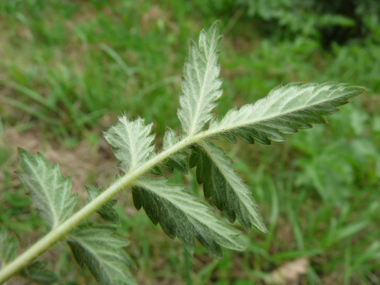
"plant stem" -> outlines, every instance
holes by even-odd
[[[191,262],[190,255],[186,248],[184,247],[183,246],[184,254],[184,259],[185,271],[185,275],[186,285],[192,285],[192,281],[190,276],[191,266]]]
[[[4,266],[0,271],[0,284],[9,279],[37,257],[47,250],[57,242],[62,239],[74,228],[78,225],[91,214],[101,207],[104,204],[127,187],[133,184],[136,179],[145,173],[150,169],[174,153],[198,141],[207,136],[207,132],[203,132],[196,135],[186,137],[168,149],[162,152],[142,165],[131,171],[126,174],[114,184],[72,216],[62,224],[54,228],[46,235],[26,251],[10,263]]]

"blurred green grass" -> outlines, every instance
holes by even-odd
[[[216,19],[220,19],[224,33],[221,58],[224,95],[218,108],[219,117],[232,107],[255,101],[279,84],[294,81],[320,82],[333,81],[365,86],[369,91],[358,100],[342,108],[341,112],[329,118],[330,124],[295,134],[284,144],[244,146],[240,144],[231,145],[221,142],[235,162],[235,166],[250,186],[271,234],[264,235],[255,231],[243,234],[249,248],[245,253],[225,252],[224,261],[212,260],[200,246],[191,260],[191,268],[185,266],[185,257],[178,241],[173,242],[154,226],[144,214],[133,210],[130,193],[120,200],[118,210],[123,222],[118,231],[133,242],[127,250],[138,264],[136,275],[141,284],[184,284],[187,270],[194,284],[259,284],[267,280],[271,271],[296,258],[307,257],[310,263],[302,284],[375,284],[380,282],[380,231],[378,218],[380,198],[380,86],[379,19],[375,20],[370,34],[341,43],[334,41],[326,48],[314,30],[301,29],[303,18],[294,16],[300,22],[286,26],[288,14],[284,13],[276,31],[275,15],[267,22],[262,20],[263,9],[252,18],[243,1],[153,1],[32,1],[7,1],[0,2],[0,104],[2,141],[0,147],[0,165],[2,174],[0,222],[21,239],[25,247],[47,232],[12,172],[17,165],[8,131],[19,132],[20,137],[37,132],[41,143],[37,149],[41,150],[48,145],[59,150],[62,157],[68,152],[79,152],[81,141],[87,143],[90,154],[104,153],[93,167],[86,167],[86,183],[108,184],[94,175],[105,161],[112,160],[97,136],[115,122],[116,116],[125,113],[131,118],[140,116],[154,123],[155,132],[162,138],[167,126],[179,130],[179,122],[176,117],[181,78],[181,71],[190,38],[195,38],[201,28],[206,28]],[[60,247],[45,257],[69,284],[92,284],[91,275],[78,271],[64,247]],[[190,189],[202,195],[192,174],[185,178],[176,172],[173,181],[186,183]],[[105,170],[111,182],[115,169]]]

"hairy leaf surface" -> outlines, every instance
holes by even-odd
[[[187,156],[188,156],[186,152],[184,151],[178,151],[163,161],[163,164],[168,171],[172,173],[174,172],[174,169],[176,169],[184,174],[188,174],[188,164],[186,160]],[[180,140],[180,137],[176,136],[175,133],[172,129],[168,128],[165,134],[163,144],[163,149],[165,150],[169,149]]]
[[[183,71],[184,75],[181,88],[183,93],[180,97],[180,103],[182,108],[178,112],[178,116],[181,122],[184,131],[189,134],[193,135],[199,132],[202,128],[212,117],[211,111],[217,104],[214,102],[223,94],[220,89],[222,82],[219,78],[220,67],[217,62],[219,54],[217,50],[221,37],[219,34],[219,22],[215,22],[206,33],[203,29],[199,36],[198,45],[195,42],[191,41],[188,59],[185,62]]]
[[[222,258],[222,253],[221,246],[240,251],[247,248],[238,236],[239,232],[232,228],[226,225],[214,214],[206,203],[196,198],[193,193],[182,189],[181,187],[168,184],[167,179],[147,178],[140,178],[133,187],[133,196],[135,207],[139,209],[143,207],[149,217],[155,225],[160,224],[162,228],[169,237],[174,238],[177,236],[191,254],[194,252],[194,237],[197,238],[210,254],[217,258]]]
[[[54,283],[59,281],[60,280],[59,276],[55,273],[44,269],[48,263],[39,261],[34,261],[26,266],[26,267],[22,269],[21,274],[22,276],[35,282],[38,284],[46,284],[46,285]]]
[[[250,104],[243,106],[240,110],[233,109],[226,114],[221,121],[214,120],[210,123],[210,127],[207,132],[211,134],[216,138],[221,136],[232,142],[236,142],[236,136],[248,143],[253,143],[257,141],[264,144],[270,144],[272,141],[281,142],[285,140],[283,134],[294,134],[300,129],[311,128],[313,123],[326,123],[325,115],[329,115],[340,110],[336,107],[350,102],[348,100],[359,95],[364,92],[364,88],[360,87],[348,87],[344,84],[334,84],[330,83],[320,84],[306,84],[295,83],[284,86],[280,86],[272,90],[267,97],[259,100],[254,104]]]
[[[61,171],[57,163],[52,166],[49,161],[40,153],[36,153],[36,158],[23,148],[18,148],[19,158],[22,169],[16,170],[16,172],[23,183],[30,190],[30,195],[38,210],[41,216],[50,224],[51,228],[54,228],[62,223],[69,218],[78,198],[76,194],[72,195],[72,186],[70,177],[63,178]]]
[[[114,235],[114,228],[102,226],[88,225],[83,225],[72,231],[67,241],[71,249],[76,260],[81,267],[85,265],[87,266],[95,278],[100,284],[113,284],[117,285],[126,284],[137,284],[129,271],[128,267],[136,268],[134,262],[122,248],[130,244],[128,241],[122,237]]]
[[[100,216],[103,220],[113,223],[119,223],[119,218],[117,213],[113,208],[113,207],[117,202],[117,200],[113,199],[108,200],[103,206],[96,211]],[[85,185],[89,198],[89,202],[93,200],[103,192],[103,188],[97,188],[93,186],[89,185]]]
[[[162,170],[160,166],[156,165],[157,166],[152,167],[149,171],[150,174],[157,175],[161,175],[163,174]]]
[[[208,140],[204,140],[194,147],[190,159],[190,167],[197,166],[196,173],[198,183],[203,184],[204,193],[206,198],[212,197],[213,201],[217,208],[223,211],[232,224],[237,218],[246,229],[250,230],[252,224],[263,232],[268,232],[258,211],[251,192],[235,172],[231,165],[231,159],[225,155],[222,149],[216,146]]]
[[[14,236],[10,238],[9,239],[8,234],[5,228],[1,225],[0,226],[0,268],[1,268],[5,265],[13,260],[17,252],[18,245],[17,240],[18,239]]]
[[[140,118],[133,121],[130,121],[124,116],[119,118],[119,122],[104,133],[104,136],[107,141],[114,149],[115,156],[121,161],[119,166],[122,171],[126,173],[144,163],[153,152],[154,148],[151,144],[155,136],[150,134],[153,124],[145,125],[144,120]]]

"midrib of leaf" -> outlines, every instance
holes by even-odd
[[[135,145],[132,140],[132,135],[133,135],[131,130],[130,129],[130,124],[128,124],[126,117],[123,118],[124,122],[125,130],[127,131],[129,140],[129,146],[131,150],[131,152],[130,150],[132,160],[131,167],[130,166],[131,170],[136,164],[137,166],[137,159],[135,153],[137,153],[135,149],[134,150],[134,145]],[[122,134],[121,135],[120,133],[121,137],[123,137]]]
[[[252,207],[252,204],[248,204],[248,202],[247,197],[244,197],[241,192],[235,190],[237,189],[234,188],[238,187],[237,182],[232,179],[231,180],[232,175],[236,176],[235,172],[228,173],[225,167],[219,163],[219,158],[215,156],[205,142],[201,140],[197,144],[201,146],[202,148],[207,154],[211,159],[213,163],[217,166],[220,172],[231,187],[231,188],[238,197],[240,202],[244,204],[245,207],[256,221],[257,223],[255,226],[264,232],[268,232],[265,227],[261,225],[260,219],[259,214],[253,211],[251,211]],[[251,194],[247,188],[245,188],[243,184],[239,186],[247,190],[246,196]],[[239,176],[234,178],[239,179]],[[227,201],[229,202],[228,198]],[[251,223],[253,224],[252,220]]]
[[[91,252],[92,255],[96,257],[96,260],[101,260],[101,259],[97,253],[93,250],[93,246],[90,244],[86,242],[84,242],[86,241],[82,239],[72,238],[80,244],[84,244],[82,245],[86,246],[86,250],[90,252]]]
[[[219,232],[214,230],[215,227],[218,228],[218,225],[213,225],[213,227],[210,227],[210,224],[205,223],[204,220],[199,219],[199,214],[197,218],[197,216],[195,212],[197,210],[190,211],[186,211],[188,207],[184,207],[184,204],[177,203],[179,202],[179,200],[173,199],[169,196],[163,195],[158,191],[156,191],[147,185],[142,181],[140,181],[135,185],[140,185],[148,189],[164,199],[165,199],[174,205],[178,208],[185,212],[187,216],[188,216],[207,227],[213,229],[214,234],[216,234],[220,237],[224,239],[227,237],[223,236],[218,233]],[[231,243],[235,243],[232,238],[228,238],[228,239]],[[190,201],[185,201],[188,202]]]
[[[230,180],[230,175],[227,174],[224,168],[225,167],[222,167],[218,164],[216,163],[218,162],[218,158],[217,158],[212,154],[214,153],[210,151],[209,148],[205,142],[202,141],[198,142],[198,143],[207,154],[209,156],[212,158],[213,163],[217,164],[217,165],[219,170],[230,185],[234,184],[235,182]],[[238,198],[242,198],[239,192],[233,191],[240,197]],[[247,206],[244,202],[244,198],[243,200],[243,204]],[[232,189],[234,189],[233,187]]]
[[[86,250],[91,252],[92,255],[96,257],[96,260],[101,261],[104,259],[94,250],[94,246],[90,244],[83,239],[78,239],[74,237],[73,239],[75,240],[80,244],[84,244],[82,245],[86,246]],[[109,255],[109,252],[106,253]],[[113,253],[112,256],[114,256]]]
[[[46,190],[45,187],[43,187],[45,196],[46,196],[49,203],[48,205],[53,214],[54,218],[52,228],[53,230],[57,225],[58,220],[56,211],[54,207],[51,207],[51,205],[54,205],[51,197]],[[36,170],[32,167],[31,169],[38,179],[39,184],[42,186],[45,185],[41,182],[43,181],[42,177],[40,177],[39,173],[35,171]],[[38,189],[37,189],[34,187],[37,194],[39,192]],[[54,176],[54,179],[56,179],[56,176]],[[61,201],[63,200],[62,198]],[[56,185],[55,183],[54,185]],[[52,168],[53,170],[53,167]]]
[[[255,124],[273,119],[279,117],[287,115],[297,111],[300,111],[304,109],[311,108],[315,106],[320,105],[326,102],[333,100],[334,99],[327,98],[331,100],[329,100],[319,101],[318,103],[310,105],[306,105],[306,104],[300,108],[295,108],[286,112],[282,113],[277,113],[276,115],[264,117],[260,117],[260,118],[245,122],[246,123],[236,124],[230,124],[226,126],[225,125],[221,126],[218,126],[214,128],[211,128],[203,132],[204,138],[224,132],[234,129],[246,126],[254,125]],[[315,97],[311,98],[312,99]]]
[[[200,99],[197,104],[196,112],[194,116],[195,116],[195,119],[194,119],[190,129],[190,133],[189,134],[190,136],[195,134],[196,127],[199,119],[201,107],[205,98],[205,92],[206,78],[208,78],[208,77],[210,66],[211,65],[209,60],[207,60],[206,67],[206,71],[204,75],[203,82],[201,90]],[[197,68],[196,69],[198,80],[198,82],[200,82],[199,75],[199,68]],[[206,54],[206,59],[208,59],[209,52],[207,56]],[[198,66],[197,62],[194,63],[199,67]],[[210,45],[210,49],[212,46],[213,45]]]

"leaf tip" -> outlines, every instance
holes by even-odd
[[[17,147],[17,150],[18,154],[22,153],[23,152],[27,152],[24,148],[20,147]]]
[[[32,154],[25,149],[21,147],[19,147],[17,148],[18,156],[21,160],[21,157],[26,156],[32,157],[34,158]]]

